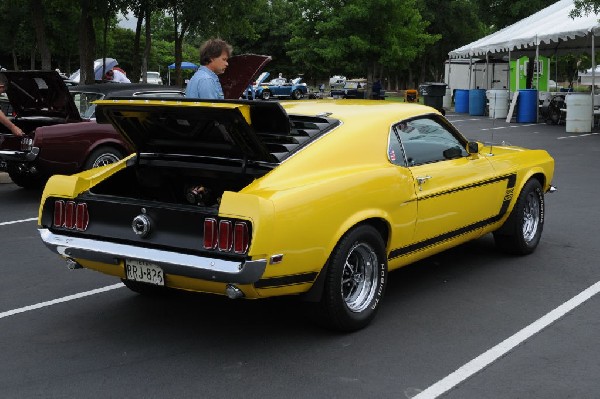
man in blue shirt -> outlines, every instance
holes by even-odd
[[[219,39],[209,39],[200,46],[200,60],[201,66],[195,73],[190,80],[186,88],[186,98],[211,99],[224,99],[223,91],[218,76],[223,73],[228,65],[228,60],[232,52],[232,46],[223,40]]]

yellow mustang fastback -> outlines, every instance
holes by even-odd
[[[491,232],[499,248],[515,254],[529,254],[538,246],[544,223],[544,193],[555,190],[551,185],[555,160],[545,151],[506,146],[489,147],[465,139],[438,111],[420,105],[366,100],[327,100],[288,102],[173,100],[118,100],[97,102],[97,122],[112,123],[137,151],[120,162],[73,175],[52,177],[44,189],[39,214],[39,231],[46,246],[66,259],[69,268],[87,268],[118,277],[132,290],[144,294],[176,289],[223,294],[231,298],[259,298],[296,294],[313,303],[318,318],[337,330],[352,331],[368,325],[380,306],[390,271]]]

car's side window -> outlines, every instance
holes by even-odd
[[[391,163],[400,166],[407,166],[406,161],[402,147],[400,142],[399,135],[395,127],[391,129],[389,138],[388,149],[388,158]]]
[[[429,117],[424,117],[401,122],[395,125],[393,129],[400,141],[402,149],[406,158],[407,165],[411,166],[442,161],[455,158],[464,157],[468,155],[463,144],[444,126],[437,121]]]

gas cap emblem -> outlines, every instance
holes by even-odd
[[[144,213],[142,213],[134,218],[132,222],[132,228],[135,234],[143,238],[147,237],[151,231],[151,221],[149,217]]]

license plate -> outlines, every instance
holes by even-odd
[[[132,260],[128,259],[125,261],[126,277],[127,279],[161,286],[164,286],[164,275],[163,271],[160,267],[149,262],[138,260]]]

